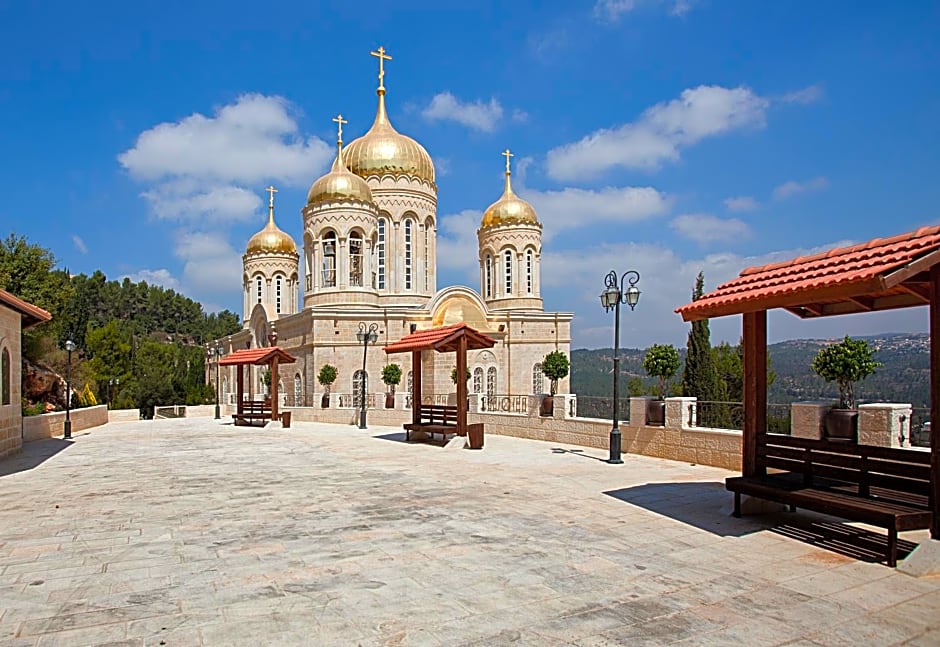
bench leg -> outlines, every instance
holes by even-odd
[[[741,517],[741,494],[738,492],[734,492],[734,504],[733,515],[736,519]]]
[[[795,513],[796,511],[796,506],[791,504],[789,505],[788,506],[788,511],[792,513]]]
[[[892,568],[896,567],[897,557],[897,532],[896,528],[890,528],[888,529],[887,560],[887,565]]]

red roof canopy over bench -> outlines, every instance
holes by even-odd
[[[278,417],[278,367],[280,363],[288,364],[296,362],[296,358],[277,346],[270,346],[250,349],[240,349],[220,359],[219,364],[225,366],[270,365],[272,374],[271,387],[271,419],[275,421]],[[244,411],[243,406],[244,378],[243,370],[239,368],[237,372],[237,414],[241,415]]]

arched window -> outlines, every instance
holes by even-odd
[[[282,311],[282,304],[283,282],[283,277],[278,274],[275,278],[275,287],[276,307],[276,311],[279,315]]]
[[[478,394],[483,392],[483,377],[484,373],[482,367],[475,367],[473,373],[473,393]]]
[[[354,372],[352,383],[353,395],[353,404],[354,408],[360,408],[362,405],[362,400],[363,390],[368,394],[368,374],[360,369]]]
[[[384,290],[386,286],[386,232],[387,222],[385,218],[378,218],[378,225],[377,254],[377,289]]]
[[[493,260],[492,256],[488,254],[485,258],[484,287],[486,298],[492,298],[492,282]]]
[[[533,279],[533,267],[534,259],[532,250],[526,250],[526,291],[528,294],[532,294],[534,290]]]
[[[487,371],[487,375],[486,392],[488,396],[495,396],[497,389],[497,370],[495,366],[490,366]]]
[[[257,276],[255,281],[256,289],[256,303],[262,303],[263,295],[263,280],[261,276]]]
[[[424,274],[424,286],[425,290],[430,290],[430,238],[429,234],[430,230],[430,224],[426,222],[424,230],[424,256],[423,260]]]
[[[412,239],[413,231],[413,221],[407,218],[404,222],[404,290],[412,290],[412,265],[413,243]]]
[[[533,365],[532,378],[532,394],[540,394],[544,393],[544,377],[541,363],[536,363]]]
[[[0,390],[2,394],[0,401],[4,405],[9,405],[11,402],[11,367],[10,354],[8,348],[3,348],[0,358]]]
[[[359,232],[352,232],[349,238],[349,285],[355,287],[363,287],[363,240]]]
[[[303,398],[302,379],[299,373],[296,373],[294,379],[294,406],[303,406]]]
[[[322,241],[323,256],[322,267],[322,274],[323,278],[322,283],[323,287],[336,287],[336,234],[333,232],[327,232]]]
[[[504,265],[505,287],[505,295],[511,295],[513,291],[512,264],[512,254],[511,250],[506,250],[504,253]]]
[[[278,393],[280,400],[280,405],[284,406],[288,406],[288,394],[286,390],[284,385],[283,380],[278,380]]]

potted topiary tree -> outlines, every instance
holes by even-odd
[[[317,379],[318,383],[324,386],[325,391],[321,399],[321,408],[329,408],[330,404],[330,388],[337,378],[338,374],[336,367],[329,364],[324,364],[318,374]]]
[[[394,408],[395,404],[395,387],[400,383],[402,376],[402,368],[397,364],[389,364],[382,368],[381,376],[383,383],[390,388],[386,394],[386,399],[385,404],[386,408]]]
[[[542,398],[541,409],[541,415],[550,417],[553,416],[553,406],[554,402],[553,398],[556,393],[558,380],[565,378],[569,372],[569,361],[567,356],[559,351],[552,351],[545,356],[541,366],[543,375],[550,379],[550,394]]]
[[[680,356],[676,348],[671,345],[655,344],[648,349],[644,358],[643,366],[649,376],[659,378],[658,399],[647,401],[647,425],[665,425],[665,397],[668,380],[675,376],[680,366]]]
[[[854,383],[868,377],[881,365],[872,358],[873,351],[865,339],[854,339],[846,335],[841,342],[823,347],[819,350],[812,363],[812,369],[827,382],[836,381],[839,389],[839,403],[827,413],[824,424],[827,439],[843,441],[857,441],[858,412],[854,395]]]

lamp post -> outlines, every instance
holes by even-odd
[[[360,386],[361,397],[360,406],[361,406],[359,428],[366,429],[366,365],[367,347],[370,342],[375,343],[378,337],[377,333],[378,327],[378,323],[373,323],[367,326],[364,322],[360,322],[357,334],[357,340],[362,343],[364,348],[363,355],[363,366],[361,375]]]
[[[66,391],[66,417],[64,425],[64,439],[72,439],[71,428],[70,414],[71,396],[71,360],[72,352],[76,350],[77,346],[71,339],[68,339],[65,344],[68,355]]]
[[[221,418],[220,413],[220,360],[224,352],[224,350],[221,344],[218,342],[212,352],[215,356],[216,360],[216,380],[215,415],[215,419],[218,420]]]
[[[638,302],[640,295],[640,290],[635,286],[641,277],[636,270],[629,270],[625,272],[618,278],[616,271],[611,270],[605,278],[605,289],[600,295],[601,302],[607,313],[613,308],[615,312],[613,371],[613,423],[609,443],[609,464],[619,464],[623,463],[621,456],[621,433],[619,429],[619,409],[618,405],[619,387],[619,342],[620,308],[621,303],[629,305],[632,311]],[[624,280],[629,281],[629,287],[624,291]]]
[[[112,400],[113,402],[112,393],[112,386],[119,386],[120,382],[119,378],[115,377],[108,380],[108,404],[110,409],[114,409],[113,408]]]

